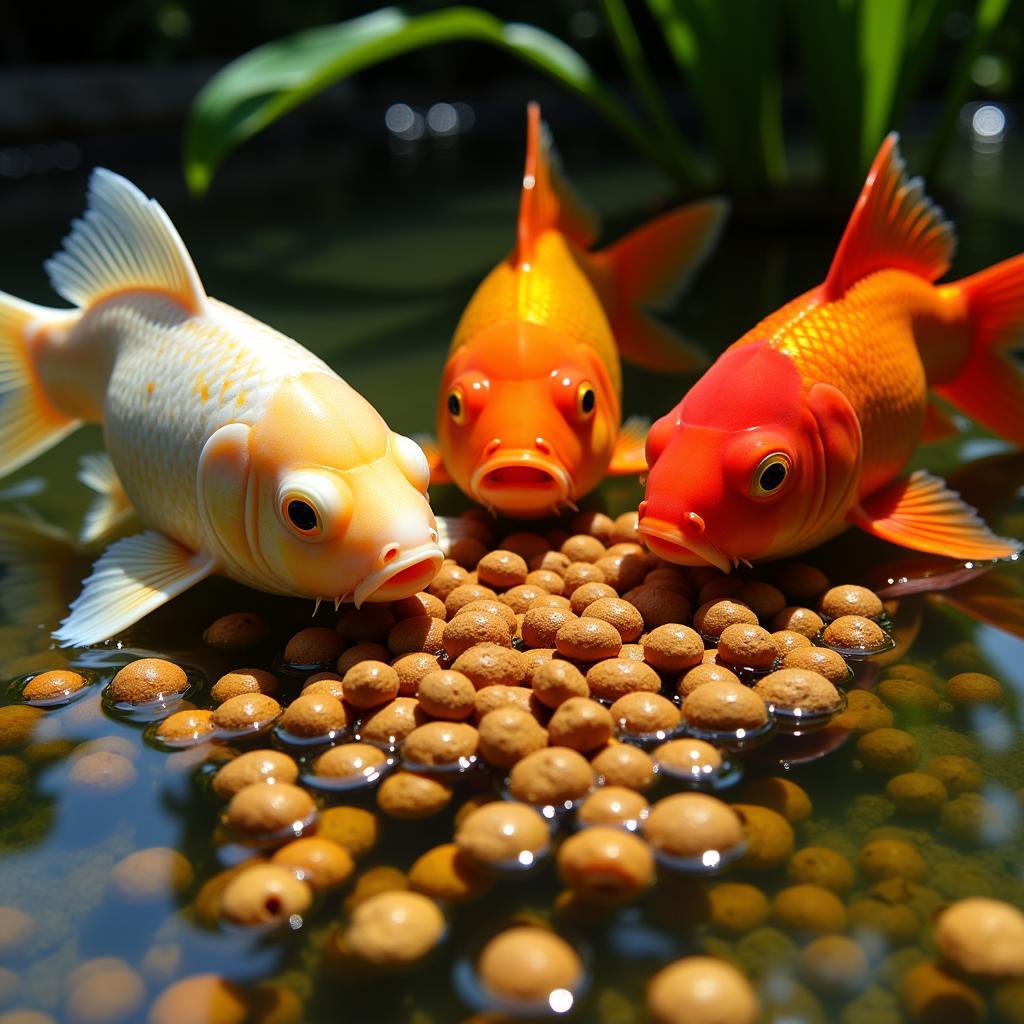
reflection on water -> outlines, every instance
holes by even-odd
[[[250,656],[267,669],[296,629],[334,623],[326,610],[253,593],[223,580],[209,580],[134,628],[124,643],[82,653],[53,650],[38,615],[73,596],[90,557],[56,537],[35,570],[4,578],[0,646],[4,682],[52,668],[79,669],[91,679],[81,695],[58,710],[9,714],[0,726],[0,901],[27,912],[0,941],[0,1006],[33,1006],[67,1020],[82,1019],[83,981],[68,979],[76,964],[102,956],[124,961],[103,970],[124,1002],[103,1020],[144,1020],[151,1001],[174,979],[209,971],[261,986],[258,1020],[334,1020],[343,1005],[352,1020],[455,1021],[471,1017],[453,983],[502,922],[554,921],[586,956],[588,987],[575,1001],[574,1020],[640,1021],[645,980],[668,959],[700,950],[722,955],[755,978],[770,1021],[901,1020],[898,993],[904,974],[933,957],[928,923],[938,907],[958,897],[987,894],[1024,906],[1021,827],[1024,585],[1019,565],[983,572],[912,556],[863,536],[849,535],[813,556],[833,581],[862,580],[897,602],[889,610],[898,643],[895,651],[858,668],[842,723],[879,715],[913,736],[916,767],[945,758],[947,801],[928,811],[927,795],[894,793],[881,763],[900,754],[836,728],[780,739],[735,755],[745,773],[728,797],[755,808],[765,799],[758,780],[781,775],[802,787],[814,811],[790,812],[797,848],[826,849],[817,871],[850,872],[849,883],[835,882],[847,933],[868,949],[868,975],[825,984],[801,952],[809,937],[779,896],[801,872],[783,859],[730,870],[718,880],[669,875],[636,907],[566,908],[552,865],[477,891],[446,915],[446,940],[425,965],[399,982],[355,976],[321,955],[328,944],[343,961],[344,937],[333,935],[349,892],[319,894],[310,912],[273,935],[216,924],[220,889],[230,880],[214,849],[223,804],[210,791],[209,745],[169,752],[142,741],[143,725],[104,707],[99,692],[124,663],[151,654],[177,662],[204,685],[193,699],[206,708],[209,685]],[[478,278],[507,247],[516,195],[502,180],[439,195],[407,179],[400,194],[373,194],[335,219],[301,198],[266,207],[258,224],[232,210],[176,215],[209,290],[301,340],[374,401],[398,431],[430,429],[448,335]],[[758,317],[821,277],[833,239],[817,234],[775,238],[738,231],[729,236],[676,319],[687,333],[719,349]],[[375,788],[322,790],[322,811],[357,849],[358,885],[392,887],[425,850],[451,842],[456,804],[488,793],[486,776],[475,770],[441,782],[459,794],[440,814],[420,820],[376,819]],[[973,435],[921,453],[919,461],[948,478],[1000,533],[1024,536],[1024,461],[1000,442]],[[89,497],[73,478],[79,454],[100,447],[99,431],[87,429],[3,485],[4,512],[24,521],[23,505],[56,527],[75,532]],[[274,625],[270,643],[244,656],[203,645],[202,630],[224,611],[261,613]],[[965,232],[964,271],[1024,248],[1024,230],[1008,221],[982,220]],[[685,382],[626,369],[626,412],[657,416],[677,401]],[[188,871],[147,880],[145,863],[130,884],[111,872],[132,852],[153,846],[183,852]],[[967,671],[994,675],[1007,691],[1005,703],[957,707],[945,692],[948,678]],[[616,168],[582,184],[597,206],[623,216],[641,177]],[[0,251],[0,282],[12,291],[46,302],[46,296],[10,245]],[[866,845],[894,840],[915,867],[881,870],[864,858]],[[593,499],[614,514],[636,505],[638,485],[615,479]],[[441,511],[458,511],[465,499],[441,487],[433,497]],[[3,558],[31,542],[15,532]],[[19,691],[5,687],[0,703],[15,707]],[[57,234],[26,245],[45,252]]]

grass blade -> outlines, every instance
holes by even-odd
[[[861,0],[858,39],[859,64],[862,70],[862,103],[860,129],[860,171],[869,165],[890,124],[899,81],[909,16],[911,8],[909,0]]]

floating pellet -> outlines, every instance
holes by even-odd
[[[372,661],[363,661],[354,666],[346,672],[343,681],[344,700],[357,709],[373,709],[387,704],[397,697],[400,685],[398,675],[394,668],[384,662]]]
[[[661,689],[661,680],[655,671],[648,665],[630,658],[609,658],[599,662],[587,670],[586,681],[592,696],[599,699],[613,701],[628,693],[645,691],[655,693]]]

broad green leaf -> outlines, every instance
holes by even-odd
[[[860,0],[859,61],[863,77],[860,159],[862,167],[869,164],[890,124],[903,59],[910,6],[909,0]]]
[[[470,41],[487,43],[519,58],[592,104],[639,151],[682,184],[689,181],[688,173],[634,118],[617,96],[601,82],[587,62],[563,41],[531,25],[505,23],[476,7],[452,7],[414,17],[393,6],[343,23],[310,30],[261,46],[228,65],[208,82],[195,99],[186,127],[185,172],[190,187],[197,192],[205,191],[219,162],[233,149],[306,100],[348,76],[408,52],[443,43]]]

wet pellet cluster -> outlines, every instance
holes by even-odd
[[[280,649],[267,652],[272,625],[254,613],[231,613],[210,624],[203,639],[212,650],[257,656],[209,680],[166,659],[136,657],[112,673],[58,669],[24,677],[15,685],[21,703],[0,709],[0,738],[6,775],[15,780],[28,752],[62,740],[34,736],[45,714],[74,714],[81,697],[101,686],[105,714],[143,726],[148,744],[188,775],[216,810],[212,857],[199,866],[167,846],[139,847],[116,861],[107,883],[111,898],[137,908],[171,896],[198,929],[285,943],[296,933],[311,936],[304,980],[244,987],[217,973],[184,973],[158,938],[137,964],[110,957],[84,962],[64,982],[61,1019],[109,1024],[134,1020],[295,1023],[306,1018],[318,978],[342,985],[371,985],[396,972],[428,972],[468,914],[485,919],[443,983],[455,989],[467,1024],[540,1016],[682,1024],[840,1020],[845,1024],[983,1020],[993,1006],[1007,1024],[1024,1020],[1024,882],[1003,891],[981,885],[970,857],[993,842],[1017,842],[1018,820],[993,798],[980,763],[967,753],[928,756],[941,724],[1006,702],[1000,682],[977,670],[939,676],[932,668],[884,660],[895,644],[887,608],[873,591],[832,581],[808,564],[770,567],[762,579],[667,565],[637,543],[635,516],[579,515],[565,532],[494,534],[490,521],[470,512],[474,537],[458,542],[427,591],[393,604],[344,609],[335,623],[300,628]],[[789,750],[804,756],[816,740],[827,753],[846,737],[843,759],[820,761],[821,773],[856,772],[870,784],[838,842],[816,828],[811,793],[778,770]],[[630,1008],[616,1011],[593,968],[598,934],[620,928],[676,937]],[[116,735],[66,751],[68,786],[86,802],[115,799],[139,786],[136,750]],[[0,906],[0,954],[30,945],[36,923],[28,910]],[[54,1017],[29,1007],[0,1014],[0,1024],[52,1024]],[[514,902],[517,881],[528,878],[551,897],[526,909]],[[17,985],[0,970],[0,1007],[18,1005]],[[937,821],[950,845],[926,841],[914,823]],[[402,858],[382,857],[389,831],[401,838]]]

